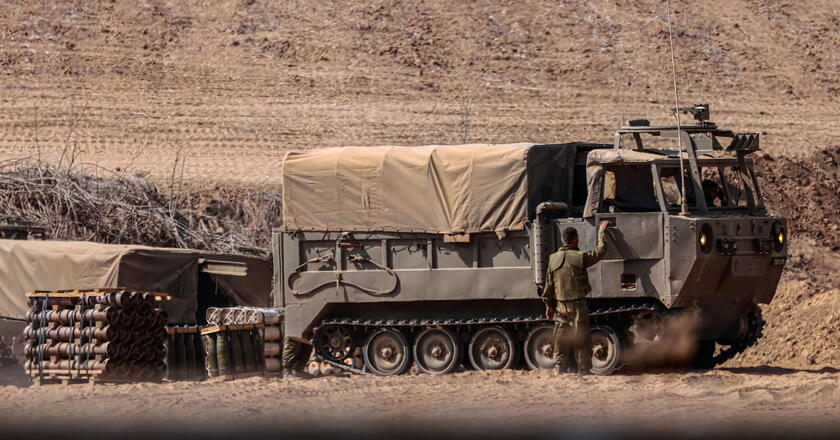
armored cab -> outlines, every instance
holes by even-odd
[[[786,220],[766,213],[749,154],[759,149],[757,134],[737,135],[700,118],[695,126],[653,127],[641,120],[619,130],[612,144],[587,143],[341,148],[287,154],[283,166],[284,227],[274,232],[275,305],[286,308],[285,335],[309,342],[326,361],[341,365],[358,363],[379,376],[405,373],[414,363],[426,373],[446,373],[459,368],[496,369],[524,366],[536,369],[551,368],[550,328],[539,295],[549,255],[561,246],[561,230],[576,227],[583,250],[595,247],[597,223],[609,220],[607,257],[589,269],[594,371],[608,374],[621,366],[625,350],[644,339],[656,338],[666,329],[660,324],[664,316],[688,309],[699,311],[698,357],[711,361],[716,344],[726,345],[729,354],[751,344],[759,334],[760,320],[756,304],[771,301],[786,259]],[[646,146],[645,137],[671,137],[682,144],[683,153]]]

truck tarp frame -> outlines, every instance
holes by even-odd
[[[443,234],[461,234],[523,230],[527,220],[533,217],[536,206],[545,200],[570,202],[574,161],[576,149],[574,144],[560,145],[510,144],[500,145],[473,144],[452,146],[394,147],[347,147],[288,153],[283,160],[284,230],[417,232]]]

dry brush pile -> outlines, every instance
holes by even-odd
[[[26,220],[45,228],[49,239],[66,240],[85,240],[98,242],[198,249],[268,257],[271,229],[280,217],[281,202],[279,193],[229,190],[211,192],[166,194],[153,184],[139,177],[115,174],[110,177],[96,177],[82,170],[60,170],[41,163],[17,163],[0,167],[0,218]]]

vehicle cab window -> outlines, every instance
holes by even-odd
[[[625,165],[605,168],[601,212],[646,212],[659,211],[660,209],[655,193],[650,165]]]
[[[704,166],[701,164],[700,169],[702,194],[707,208],[711,211],[726,209],[747,209],[761,206],[758,196],[757,184],[750,169],[741,169],[735,161],[728,163],[721,163],[717,163]],[[679,210],[682,202],[682,188],[683,180],[678,166],[661,166],[658,171],[664,207],[669,211]],[[697,195],[689,172],[686,168],[684,179],[686,187],[685,196],[689,210],[698,210]]]

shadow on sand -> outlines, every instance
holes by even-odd
[[[737,374],[758,375],[786,375],[800,373],[820,374],[829,373],[840,373],[840,369],[829,367],[825,367],[816,370],[787,368],[765,365],[759,365],[761,366],[747,367],[728,367],[716,368],[716,370],[725,371]]]

